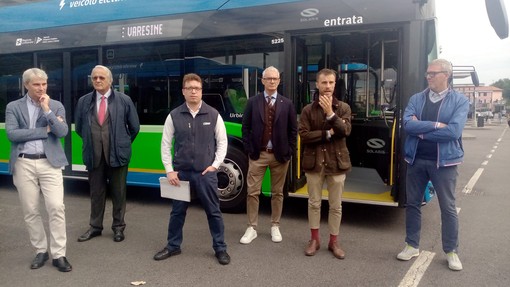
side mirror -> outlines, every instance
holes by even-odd
[[[471,81],[474,86],[477,87],[479,86],[479,79],[476,70],[474,66],[453,66],[453,74],[451,78],[450,79],[450,84],[452,84],[453,80],[456,79],[460,79],[471,78]]]
[[[485,0],[487,13],[492,27],[493,27],[496,33],[500,38],[500,39],[504,39],[508,37],[509,33],[509,25],[505,6],[503,0]]]
[[[472,71],[471,73],[470,71],[472,81],[474,86],[478,87],[479,85],[479,81],[478,76],[476,71]]]

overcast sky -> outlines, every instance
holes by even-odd
[[[448,59],[455,65],[473,65],[477,71],[481,84],[489,85],[500,79],[506,78],[510,78],[510,37],[501,40],[492,27],[487,16],[484,0],[436,0],[436,5],[438,21],[438,42],[441,49],[441,53],[438,57]],[[507,16],[510,17],[510,0],[504,0]]]

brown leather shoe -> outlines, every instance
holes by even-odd
[[[308,246],[305,249],[305,255],[307,256],[311,256],[315,255],[316,251],[320,249],[320,242],[314,239],[308,242]]]
[[[338,242],[333,242],[328,245],[328,250],[332,252],[335,257],[339,259],[344,259],[345,257],[345,252],[341,249],[337,243]]]

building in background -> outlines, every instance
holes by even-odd
[[[470,112],[468,117],[471,118],[475,109],[481,116],[492,117],[493,114],[500,113],[505,109],[505,101],[503,97],[503,90],[499,88],[492,86],[480,86],[476,87],[472,85],[454,85],[454,89],[459,91],[463,93],[469,99],[470,105]]]

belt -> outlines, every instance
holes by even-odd
[[[19,156],[20,158],[33,159],[43,159],[47,158],[45,154],[30,154],[20,153]]]
[[[262,148],[261,151],[264,151],[269,153],[273,153],[273,149],[271,148]]]

